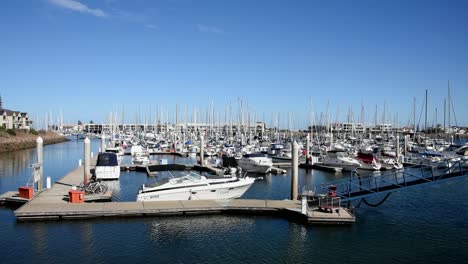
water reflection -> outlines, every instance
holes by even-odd
[[[2,153],[0,153],[0,178],[24,173],[28,168],[30,164],[34,163],[33,159],[36,159],[37,156],[33,150],[23,150],[21,151],[17,151]]]

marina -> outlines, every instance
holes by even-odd
[[[264,200],[252,199],[224,200],[228,198],[239,198],[250,186],[255,179],[222,176],[225,170],[213,166],[204,162],[203,153],[200,153],[200,165],[168,164],[166,160],[152,161],[145,165],[118,165],[118,156],[114,152],[104,153],[94,156],[90,149],[90,140],[86,138],[84,142],[84,165],[79,160],[79,166],[50,186],[50,179],[47,180],[47,188],[38,191],[28,199],[24,199],[21,186],[18,194],[13,191],[3,194],[0,199],[4,203],[26,203],[13,213],[19,221],[58,220],[110,217],[164,216],[206,214],[271,214],[296,219],[296,221],[312,224],[342,224],[355,222],[355,216],[347,209],[340,204],[355,200],[361,200],[368,204],[364,198],[382,193],[388,193],[381,203],[383,203],[391,192],[421,184],[432,183],[468,174],[468,166],[467,159],[449,160],[442,161],[436,168],[422,164],[407,168],[403,171],[397,171],[376,175],[360,176],[354,169],[349,178],[338,182],[332,182],[314,186],[302,186],[302,193],[298,193],[296,174],[300,167],[308,169],[318,168],[323,170],[337,172],[333,167],[322,165],[310,165],[308,160],[303,165],[298,163],[298,144],[294,142],[291,163],[276,164],[276,166],[292,167],[291,186],[291,200]],[[163,185],[155,189],[155,194],[149,191],[154,187],[142,185],[136,202],[112,202],[112,192],[103,181],[104,190],[98,192],[84,193],[83,182],[87,182],[92,174],[98,175],[99,171],[108,171],[115,168],[119,172],[123,169],[146,172],[149,177],[158,177],[158,172],[171,170],[189,171]],[[240,194],[235,194],[234,185],[228,189],[234,193],[230,196],[219,196],[219,192],[227,192],[228,184],[249,179],[249,184]],[[192,170],[204,171],[222,177],[216,178],[202,176],[189,172]],[[37,143],[38,157],[42,157],[42,139],[38,138]],[[208,180],[227,191],[205,188],[210,185]],[[104,135],[101,139],[101,149],[107,149]],[[179,182],[180,178],[180,184],[185,190],[168,183]],[[80,193],[77,202],[72,199],[75,192]],[[40,167],[32,167],[37,174],[41,172]],[[181,194],[170,194],[172,188]],[[102,164],[115,164],[107,168]],[[145,200],[152,197],[158,197],[156,199]],[[188,187],[190,182],[194,187]],[[224,161],[225,165],[230,162]]]
[[[0,1],[0,33],[2,40],[0,71],[0,264],[39,263],[117,264],[122,263],[331,263],[426,264],[465,263],[468,258],[468,209],[468,108],[467,99],[468,45],[468,1],[306,1],[213,1],[170,0],[156,1],[82,0]]]

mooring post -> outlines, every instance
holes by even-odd
[[[310,147],[310,134],[311,133],[307,134],[306,143],[306,164],[309,164],[309,159],[310,155],[309,151]]]
[[[410,136],[406,135],[404,138],[404,156],[406,160],[408,148],[408,137]]]
[[[51,188],[51,178],[52,177],[48,176],[46,178],[46,188],[49,189]]]
[[[84,141],[84,183],[88,183],[90,179],[90,141],[88,137],[86,137]]]
[[[301,213],[305,215],[307,215],[307,196],[303,195],[301,201]]]
[[[204,164],[204,136],[205,135],[201,134],[200,145],[200,165],[203,166]]]
[[[400,162],[400,140],[399,140],[400,138],[398,134],[396,137],[396,156],[397,162]]]
[[[104,146],[106,146],[105,141],[105,135],[106,134],[102,133],[101,138],[101,152],[105,152],[106,151],[106,147]]]
[[[43,188],[43,139],[40,137],[38,137],[36,141],[37,145],[37,160],[39,167],[39,179],[37,187],[40,192]]]
[[[292,200],[296,200],[298,196],[298,150],[299,146],[295,140],[292,146],[292,158],[291,163],[292,167],[291,184],[291,195],[290,199]]]

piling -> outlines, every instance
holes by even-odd
[[[200,144],[200,165],[203,166],[204,164],[204,135],[201,135]]]
[[[88,137],[86,137],[84,141],[84,181],[85,183],[89,182],[90,178],[90,141]]]
[[[39,168],[39,179],[38,184],[37,186],[39,191],[43,189],[43,139],[40,137],[38,137],[36,141],[37,145],[37,156]]]
[[[408,145],[408,138],[409,136],[407,135],[405,136],[404,137],[404,156],[407,157]]]
[[[46,178],[46,188],[49,189],[51,188],[51,178],[52,177],[48,176]]]
[[[301,203],[301,212],[302,214],[307,215],[307,196],[303,195],[305,196],[302,196]]]
[[[104,146],[106,146],[105,141],[105,134],[102,134],[101,137],[101,152],[105,152],[106,151],[106,147]]]
[[[308,134],[306,140],[306,164],[309,164],[309,159],[310,155],[309,150],[310,152],[309,148],[310,150],[310,134]]]
[[[295,140],[292,146],[292,156],[291,163],[292,167],[291,184],[291,195],[290,200],[296,200],[298,196],[298,150],[299,146]]]
[[[399,140],[400,138],[398,134],[396,137],[396,158],[399,163],[400,161],[400,140]]]

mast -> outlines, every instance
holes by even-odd
[[[414,97],[413,104],[413,118],[414,134],[414,140],[416,137],[416,97]]]
[[[444,115],[443,122],[444,134],[446,131],[445,132],[446,127],[446,99],[444,99]]]
[[[448,136],[449,134],[449,139],[450,141],[451,131],[451,104],[450,87],[450,81],[448,81],[448,127],[449,131]]]
[[[425,136],[426,138],[427,130],[427,103],[428,91],[426,88],[425,93],[425,126],[424,128],[425,132]]]

